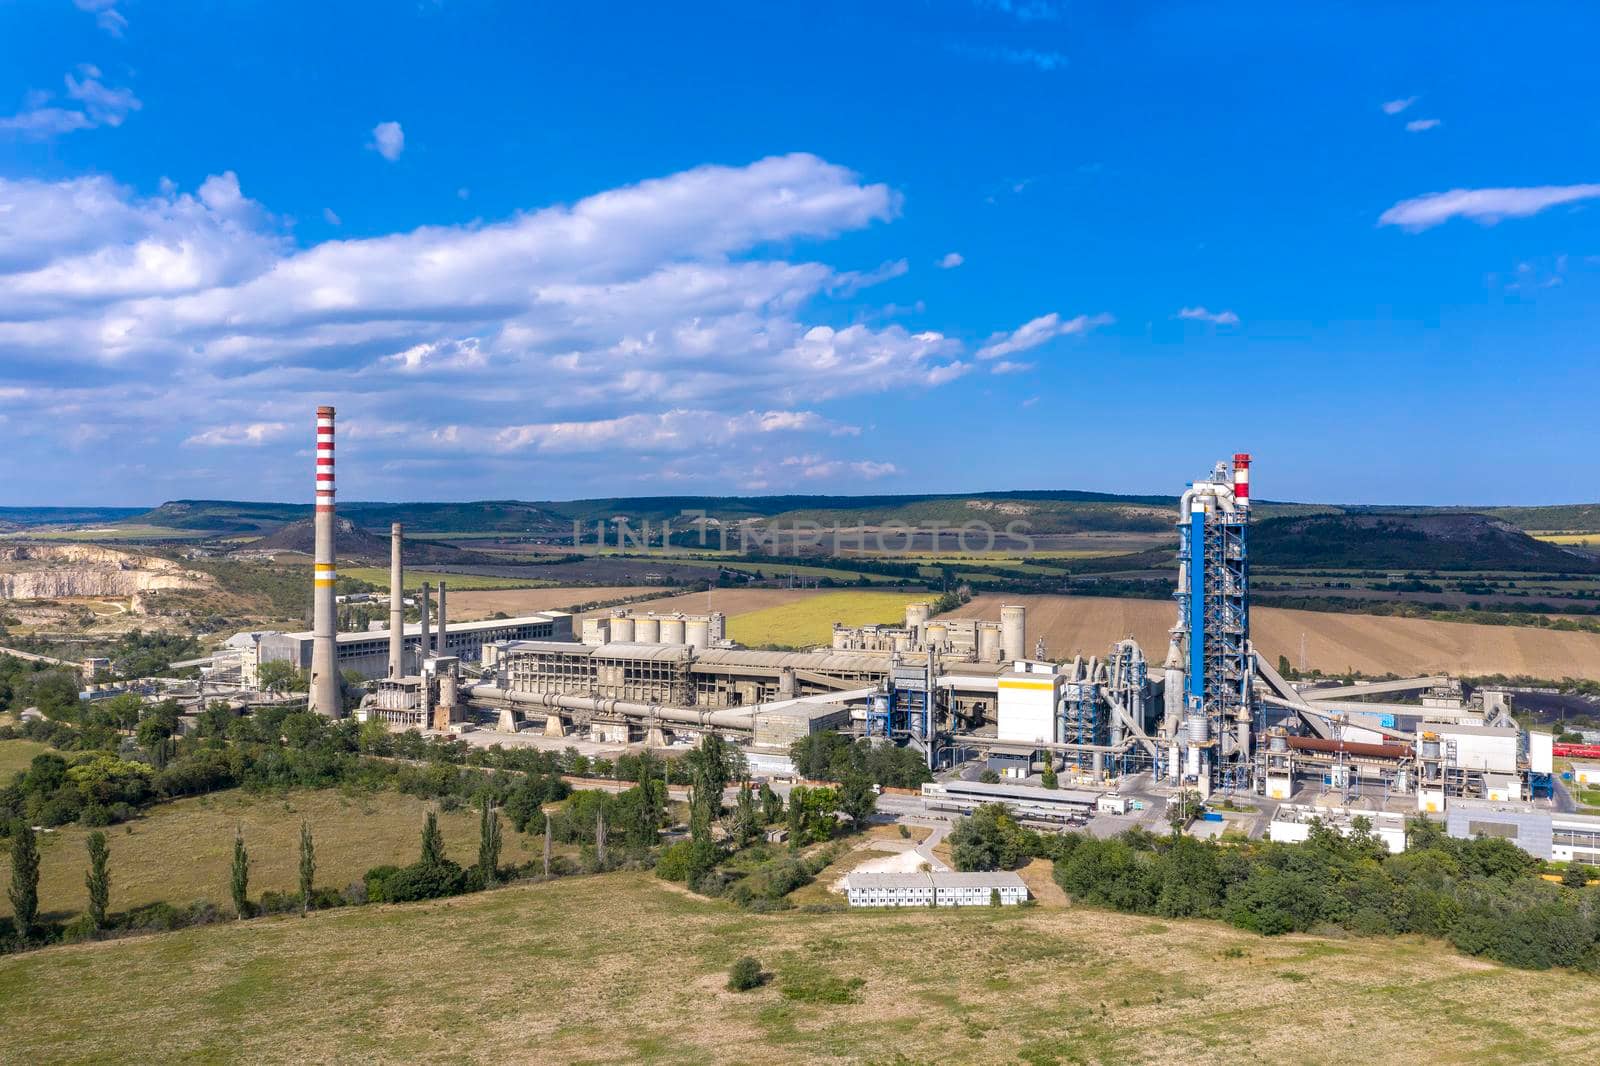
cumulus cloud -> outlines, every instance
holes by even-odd
[[[247,424],[215,426],[188,437],[184,443],[191,446],[238,446],[242,445],[257,446],[284,436],[290,427],[285,422],[257,422]]]
[[[379,122],[373,129],[370,146],[390,162],[397,161],[404,149],[404,134],[400,123],[396,121]]]
[[[1025,66],[1047,73],[1064,69],[1070,61],[1066,55],[1057,51],[993,46],[989,47],[975,47],[967,45],[953,45],[952,50],[961,55],[974,59],[1016,66]]]
[[[1397,225],[1415,232],[1436,226],[1456,217],[1469,218],[1482,224],[1492,224],[1506,218],[1528,217],[1552,207],[1600,197],[1600,183],[1560,186],[1460,189],[1428,194],[1396,203],[1379,217],[1379,225]]]
[[[800,476],[806,479],[834,479],[846,474],[856,480],[875,480],[896,474],[900,471],[893,462],[869,460],[849,460],[823,457],[815,453],[798,456],[791,456],[783,460],[783,467],[797,468]]]
[[[995,360],[1035,348],[1057,337],[1081,334],[1114,321],[1110,314],[1082,315],[1063,320],[1058,313],[1052,312],[1031,320],[1013,331],[994,334],[976,353],[977,358],[983,360]]]
[[[1384,113],[1391,116],[1400,114],[1409,108],[1419,99],[1415,96],[1404,98],[1395,99],[1382,103],[1381,108]]]
[[[944,333],[889,324],[819,325],[813,306],[850,287],[904,273],[899,260],[862,275],[778,253],[892,220],[900,212],[897,193],[814,156],[796,153],[737,167],[707,166],[492,221],[298,245],[231,172],[211,177],[192,193],[166,183],[147,196],[100,176],[53,182],[0,179],[0,388],[23,388],[30,403],[62,411],[61,424],[29,427],[42,455],[67,422],[103,426],[151,456],[168,444],[250,442],[244,426],[301,425],[312,402],[336,402],[344,435],[370,442],[370,492],[403,498],[405,477],[450,469],[470,477],[512,478],[541,454],[561,454],[567,478],[646,477],[667,462],[584,467],[647,447],[671,459],[674,478],[745,482],[746,472],[725,472],[707,443],[738,440],[751,471],[778,441],[859,434],[829,418],[819,404],[898,389],[939,387],[971,371],[966,344]],[[300,480],[272,465],[240,492],[292,494]],[[204,422],[175,431],[174,413],[204,412]],[[358,455],[346,476],[363,476]]]
[[[1236,313],[1230,310],[1225,310],[1218,312],[1212,312],[1203,306],[1183,307],[1176,315],[1181,319],[1202,321],[1215,325],[1231,326],[1240,324],[1240,318]]]
[[[960,253],[951,251],[942,257],[937,264],[941,269],[952,269],[961,266],[964,262],[964,258]]]
[[[51,103],[51,94],[39,91],[29,93],[23,109],[14,115],[0,118],[0,132],[10,132],[33,139],[45,139],[66,133],[106,126],[118,128],[130,113],[142,108],[142,103],[130,89],[112,89],[103,84],[101,71],[92,65],[82,64],[75,73],[67,73],[64,78],[68,102],[58,105]]]
[[[117,0],[74,0],[74,4],[79,10],[95,14],[97,26],[114,37],[121,38],[129,22],[116,8]]]
[[[991,373],[999,375],[1028,372],[1035,368],[1036,364],[1029,362],[1015,362],[1008,360],[1002,360],[991,365]]]
[[[1416,133],[1433,129],[1441,125],[1441,120],[1430,118],[1413,120],[1406,123],[1405,128],[1408,132]]]

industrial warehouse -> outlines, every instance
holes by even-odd
[[[316,618],[310,634],[259,634],[238,642],[260,662],[279,657],[312,670],[312,705],[325,714],[341,714],[341,703],[315,683],[331,663],[373,680],[355,714],[396,727],[590,742],[613,747],[683,745],[714,731],[739,744],[754,772],[789,773],[789,747],[798,738],[831,730],[914,750],[937,779],[922,791],[923,810],[960,814],[997,801],[1035,825],[1069,826],[1132,817],[1183,796],[1257,798],[1278,810],[1262,833],[1299,840],[1314,820],[1345,830],[1361,817],[1392,841],[1409,813],[1438,817],[1454,835],[1503,835],[1542,857],[1599,858],[1600,819],[1553,810],[1553,747],[1549,734],[1523,732],[1512,717],[1509,692],[1467,689],[1445,675],[1356,684],[1289,683],[1258,654],[1250,641],[1250,455],[1240,453],[1185,489],[1179,504],[1177,594],[1168,644],[1158,664],[1131,638],[1095,653],[1026,647],[1027,609],[1006,604],[995,620],[939,618],[928,602],[912,602],[899,625],[834,626],[830,644],[807,651],[752,651],[728,639],[724,615],[613,610],[575,622],[562,612],[452,626],[442,582],[434,609],[423,585],[420,624],[405,623],[401,525],[391,528],[391,623],[385,632],[333,633],[334,494],[331,407],[318,410]],[[1038,787],[1045,770],[1066,775],[1064,788]],[[972,766],[997,773],[998,785],[973,780]]]

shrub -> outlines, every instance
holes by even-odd
[[[757,988],[765,981],[759,961],[749,955],[738,959],[730,969],[727,988],[732,991],[739,992]]]
[[[687,880],[692,852],[691,845],[685,840],[663,848],[655,867],[655,872],[658,877],[669,881],[682,882]]]
[[[93,918],[87,914],[82,914],[68,922],[62,930],[62,940],[66,943],[77,943],[95,938],[97,931]]]

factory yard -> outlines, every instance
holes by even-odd
[[[242,829],[251,857],[251,893],[297,891],[298,833],[303,819],[315,834],[318,884],[342,889],[376,865],[414,861],[426,813],[437,805],[392,791],[348,794],[337,790],[297,790],[281,796],[261,796],[234,790],[158,805],[141,818],[107,829],[114,877],[112,903],[118,912],[162,900],[179,907],[201,898],[221,905],[228,899],[230,867],[235,828]],[[40,899],[45,918],[70,919],[86,906],[84,841],[90,830],[76,824],[40,834]],[[476,858],[478,813],[466,809],[438,814],[449,857],[467,865]],[[505,858],[508,864],[529,861],[543,839],[507,832]],[[0,741],[0,766],[15,762],[4,749],[24,741]],[[0,888],[10,884],[10,863],[0,863]],[[0,892],[0,917],[11,916],[11,902]]]
[[[695,897],[642,873],[615,873],[418,904],[367,907],[193,929],[156,937],[52,948],[0,960],[1,1041],[16,1061],[230,1059],[259,1062],[461,1060],[706,1063],[775,1062],[1234,1062],[1582,1060],[1600,1054],[1600,1028],[1593,1018],[1593,979],[1572,973],[1511,971],[1417,940],[1260,937],[1214,923],[1156,921],[1081,908],[756,915]],[[728,966],[749,953],[772,975],[764,986],[742,994],[724,990]]]
[[[1394,617],[1254,607],[1251,612],[1252,637],[1260,653],[1271,663],[1283,654],[1298,669],[1319,669],[1332,675],[1350,670],[1377,675],[1446,673],[1469,676],[1498,674],[1551,678],[1572,677],[1600,681],[1600,634],[1523,627],[1483,625]],[[1132,634],[1157,662],[1164,657],[1175,608],[1171,601],[1097,597],[979,595],[949,615],[955,618],[994,618],[1002,603],[1022,603],[1028,606],[1026,641],[1029,653],[1041,635],[1052,658],[1099,654],[1111,643]]]

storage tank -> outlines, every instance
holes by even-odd
[[[1025,637],[1026,607],[1021,605],[1002,605],[1000,613],[1002,655],[1012,661],[1026,658],[1026,641]]]
[[[932,615],[931,604],[926,602],[915,602],[907,604],[905,611],[905,625],[907,629],[915,630],[926,624]]]
[[[665,617],[660,620],[659,631],[661,643],[666,644],[683,645],[686,640],[686,633],[685,620],[681,617]]]
[[[611,639],[615,641],[630,642],[635,640],[635,627],[634,618],[627,616],[614,616],[610,622]]]
[[[947,637],[947,627],[941,623],[933,622],[926,625],[924,629],[924,641],[927,646],[941,647],[945,644]]]
[[[1190,742],[1196,744],[1203,744],[1209,740],[1209,719],[1203,714],[1191,714],[1187,720],[1187,734]]]
[[[850,649],[851,630],[836,623],[833,630],[832,639],[832,647],[836,650],[846,650]]]
[[[979,661],[986,662],[1000,662],[1002,657],[1002,644],[1000,628],[991,624],[985,623],[979,626],[977,634],[977,656]]]
[[[710,624],[708,619],[700,618],[690,618],[685,621],[685,642],[696,649],[704,649],[710,647]]]
[[[912,648],[913,634],[908,631],[901,631],[894,634],[892,640],[893,650],[901,652],[908,651]]]
[[[643,643],[660,643],[660,620],[653,616],[635,617],[635,641]]]

